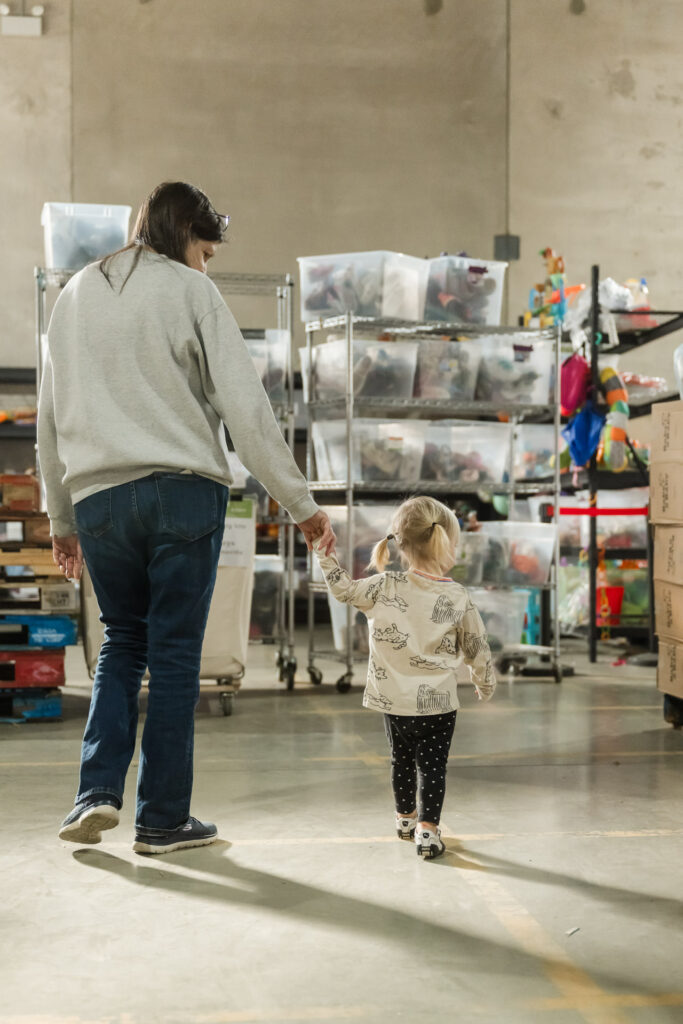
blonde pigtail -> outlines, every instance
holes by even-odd
[[[376,570],[378,572],[383,572],[390,559],[388,538],[385,537],[376,544],[372,551],[368,568]]]
[[[448,561],[451,554],[453,542],[457,545],[459,538],[459,526],[457,529],[457,535],[450,539],[444,527],[439,523],[434,523],[431,530],[431,534],[426,546],[426,554],[429,561],[436,565],[443,565]]]

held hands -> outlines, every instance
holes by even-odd
[[[77,534],[64,537],[52,537],[53,559],[67,579],[80,580],[83,566],[83,556]]]
[[[335,550],[336,538],[328,516],[325,512],[319,510],[313,516],[298,524],[303,534],[308,550],[312,550],[314,541],[326,556],[330,554]]]

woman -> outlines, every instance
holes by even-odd
[[[99,843],[102,831],[118,824],[126,774],[135,748],[139,690],[145,669],[149,669],[149,698],[139,764],[134,851],[156,854],[211,843],[217,836],[216,827],[190,816],[195,705],[198,697],[201,649],[221,544],[230,478],[223,427],[226,423],[240,460],[299,525],[309,546],[316,537],[331,549],[335,540],[327,515],[316,506],[282,436],[234,318],[205,272],[222,239],[229,218],[217,214],[203,191],[185,183],[164,183],[156,188],[139,210],[132,244],[75,274],[61,293],[51,317],[38,420],[39,458],[46,491],[55,560],[65,574],[78,580],[85,559],[106,628],[82,747],[80,781],[75,806],[61,826],[60,838],[81,843]]]

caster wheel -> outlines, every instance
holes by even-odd
[[[292,658],[287,658],[282,660],[280,679],[281,681],[285,682],[287,690],[292,690],[294,686],[297,664],[296,659]]]
[[[562,683],[563,675],[562,668],[558,665],[556,665],[553,670],[554,680],[556,684]]]
[[[278,679],[281,683],[284,681],[284,671],[285,659],[281,652],[278,652],[276,659],[276,665],[278,672]]]
[[[220,694],[221,706],[223,715],[227,717],[232,716],[233,712],[234,698],[234,694],[226,692]]]
[[[320,670],[316,668],[309,668],[308,672],[310,680],[313,685],[321,685],[322,681],[322,674]]]
[[[352,683],[352,673],[346,673],[338,679],[336,684],[337,690],[341,693],[346,693],[350,691]]]
[[[508,659],[502,659],[499,663],[499,670],[502,675],[508,674],[511,670],[514,664],[512,660]]]

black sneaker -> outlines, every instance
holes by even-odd
[[[201,822],[191,816],[184,825],[170,832],[163,832],[159,830],[146,830],[136,829],[133,851],[137,853],[162,854],[193,847],[208,845],[214,842],[217,838],[217,829],[214,824]]]
[[[113,828],[119,823],[119,812],[115,804],[106,802],[84,805],[77,805],[63,821],[58,834],[60,839],[81,844],[96,844],[100,842],[102,831]]]

